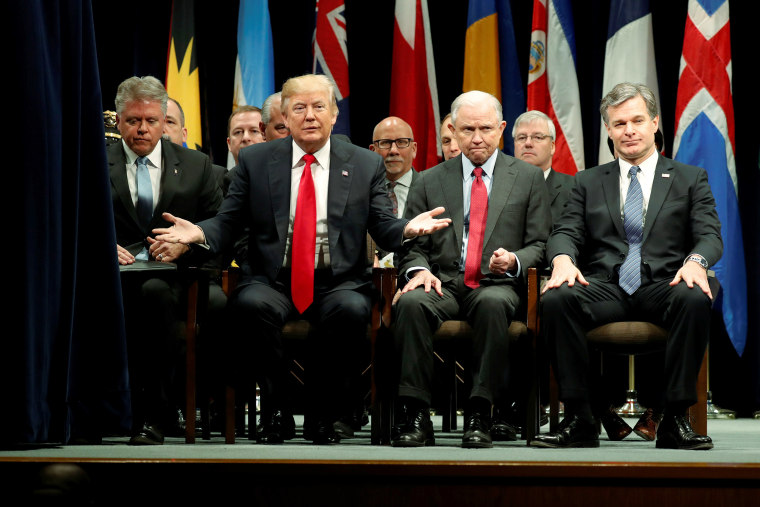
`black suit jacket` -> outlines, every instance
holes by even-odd
[[[552,223],[556,225],[564,210],[574,183],[573,176],[550,169],[549,173],[545,181],[549,195],[552,219]]]
[[[222,201],[222,192],[213,173],[209,157],[203,153],[182,147],[162,139],[162,169],[160,195],[147,230],[143,230],[140,225],[130,193],[126,172],[126,157],[122,142],[111,144],[107,149],[111,184],[111,188],[117,243],[135,253],[141,249],[141,245],[154,228],[170,226],[161,216],[164,211],[192,221],[198,221],[214,216]]]
[[[643,283],[658,281],[673,277],[690,253],[699,253],[712,265],[723,255],[719,220],[705,170],[659,156],[648,206],[646,212],[641,254]],[[549,260],[560,254],[566,254],[573,258],[584,276],[616,282],[619,268],[629,250],[620,210],[620,172],[617,160],[578,173],[565,211],[547,243],[547,256]]]
[[[494,169],[492,187],[489,195],[488,212],[481,260],[482,284],[496,283],[513,284],[524,279],[528,267],[540,265],[544,258],[545,242],[550,232],[551,218],[547,192],[542,170],[499,151]],[[459,276],[464,227],[464,208],[462,163],[460,155],[423,172],[411,188],[407,201],[406,216],[411,217],[425,210],[443,206],[447,209],[439,218],[452,218],[450,226],[432,235],[419,238],[399,260],[399,274],[405,274],[410,267],[426,267],[444,283]],[[520,261],[523,276],[517,278],[491,274],[489,270],[489,261],[494,251],[501,247],[514,253]]]
[[[217,216],[200,224],[212,251],[227,249],[245,225],[250,225],[246,273],[254,279],[271,284],[276,280],[284,259],[289,224],[292,152],[292,136],[250,146],[242,151],[227,196]],[[368,231],[380,246],[389,250],[396,250],[402,247],[403,231],[407,221],[393,217],[391,204],[384,187],[384,166],[380,155],[332,137],[331,142],[327,211],[330,259],[334,285],[350,288],[366,283],[366,235]]]

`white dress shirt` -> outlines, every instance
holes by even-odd
[[[153,210],[155,210],[160,194],[160,185],[162,169],[162,143],[159,141],[153,151],[147,155],[149,161],[148,166],[152,189],[153,197]],[[125,151],[126,159],[126,169],[127,179],[133,204],[136,206],[138,197],[137,186],[137,164],[136,160],[140,157],[127,146],[126,142],[122,138],[122,143]]]
[[[652,189],[658,157],[656,149],[652,155],[638,165],[641,171],[638,175],[638,179],[642,190],[643,200],[643,216],[645,220]],[[618,159],[620,170],[620,205],[621,219],[623,216],[624,206],[631,180],[629,172],[632,164],[620,158]]]

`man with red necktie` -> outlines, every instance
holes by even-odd
[[[453,226],[433,236],[417,239],[399,259],[399,277],[406,282],[396,306],[395,336],[401,364],[399,392],[404,414],[392,435],[392,445],[406,447],[434,445],[434,437],[429,412],[433,367],[432,336],[444,320],[466,319],[475,331],[471,368],[473,385],[469,400],[462,445],[469,448],[492,447],[490,431],[492,404],[507,365],[508,327],[518,307],[528,268],[540,264],[544,257],[544,247],[551,225],[549,199],[542,172],[536,167],[504,154],[497,149],[505,126],[500,103],[491,95],[477,90],[461,94],[452,104],[450,129],[457,141],[461,154],[420,174],[408,195],[406,217],[412,216],[428,206],[445,208]]]
[[[366,233],[386,250],[399,250],[404,242],[448,226],[449,219],[436,219],[443,209],[427,211],[410,220],[395,218],[384,186],[385,168],[379,155],[329,136],[338,114],[333,82],[323,75],[306,75],[290,79],[282,86],[282,111],[292,134],[288,137],[249,147],[239,153],[239,167],[232,180],[228,194],[216,218],[196,225],[176,217],[166,217],[175,226],[157,231],[159,241],[206,244],[215,252],[228,248],[243,226],[249,225],[248,257],[240,284],[230,302],[233,324],[251,361],[268,379],[270,405],[262,416],[263,430],[257,437],[261,443],[281,443],[295,434],[288,390],[289,376],[281,340],[281,329],[286,321],[300,315],[316,324],[314,355],[309,357],[309,399],[320,398],[314,409],[314,424],[308,435],[316,444],[338,442],[332,423],[351,407],[346,387],[357,349],[362,346],[370,314],[371,282],[367,277]]]

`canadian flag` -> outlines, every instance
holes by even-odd
[[[418,148],[414,166],[418,170],[423,170],[438,164],[440,159],[439,138],[439,129],[440,117],[438,109],[438,98],[427,2],[427,0],[396,0],[395,13],[393,56],[393,67],[391,79],[390,114],[402,118],[411,126]]]

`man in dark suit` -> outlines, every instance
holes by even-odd
[[[119,264],[128,265],[141,261],[173,262],[188,251],[189,246],[156,242],[151,236],[150,229],[167,225],[161,213],[172,212],[194,217],[198,220],[214,216],[222,200],[221,191],[212,173],[210,159],[204,154],[181,147],[161,138],[164,129],[168,96],[163,86],[155,77],[130,77],[120,84],[115,100],[118,127],[123,140],[107,148],[117,243],[117,256]],[[153,276],[135,273],[125,276],[123,290],[129,350],[129,365],[134,417],[133,434],[130,444],[162,444],[164,430],[176,420],[176,411],[169,399],[175,353],[180,343],[176,325],[180,320],[181,287],[177,279]],[[183,257],[182,262],[199,262],[198,252]]]
[[[385,171],[381,157],[330,136],[338,112],[334,84],[326,76],[306,75],[288,80],[282,88],[282,110],[293,136],[249,147],[240,151],[239,166],[218,216],[197,225],[173,216],[166,216],[175,226],[155,231],[164,242],[207,243],[213,252],[228,247],[243,226],[250,225],[247,266],[238,289],[230,304],[238,329],[261,370],[271,379],[270,403],[258,441],[277,444],[295,435],[287,390],[288,376],[280,334],[286,320],[301,315],[316,324],[315,353],[310,357],[308,382],[312,400],[319,402],[314,408],[315,423],[308,436],[316,443],[338,442],[333,423],[341,413],[352,408],[344,387],[354,365],[345,360],[362,344],[370,314],[371,284],[366,275],[366,235],[368,231],[380,246],[391,251],[400,249],[403,241],[447,227],[449,220],[433,218],[444,211],[440,209],[424,213],[409,221],[395,218],[383,184]]]
[[[568,204],[547,245],[547,258],[553,263],[552,276],[544,288],[542,326],[555,353],[556,371],[566,415],[556,432],[538,436],[531,444],[540,447],[598,447],[598,434],[591,413],[587,376],[589,363],[585,330],[616,320],[646,320],[669,328],[664,370],[664,417],[657,432],[657,448],[712,449],[712,439],[694,432],[684,412],[697,400],[696,379],[708,340],[712,294],[707,278],[707,270],[722,254],[720,226],[705,170],[661,157],[655,149],[655,135],[659,122],[657,103],[652,91],[642,84],[620,83],[602,99],[600,111],[619,158],[612,162],[578,173]]]
[[[479,90],[461,94],[453,103],[451,129],[463,154],[422,173],[412,188],[407,203],[406,217],[412,216],[429,206],[445,208],[453,226],[436,235],[419,239],[400,257],[399,278],[406,283],[396,304],[395,335],[400,363],[399,397],[405,413],[392,438],[392,445],[414,447],[435,444],[429,413],[433,367],[432,336],[444,320],[465,318],[475,331],[471,368],[473,385],[468,404],[462,446],[474,448],[493,446],[490,432],[492,403],[506,367],[509,325],[519,306],[528,267],[541,264],[551,224],[547,190],[540,169],[501,153],[498,147],[505,126],[501,106],[495,97]]]
[[[369,146],[370,151],[376,152],[382,156],[385,167],[385,183],[388,195],[392,203],[397,217],[403,217],[406,206],[406,202],[410,187],[419,176],[413,165],[417,150],[417,144],[414,140],[414,135],[410,125],[402,119],[397,117],[388,117],[377,124],[373,131],[373,141]],[[393,253],[381,250],[375,250],[377,265],[388,267],[393,267]]]
[[[543,171],[550,199],[552,223],[556,224],[563,210],[574,181],[572,176],[557,171],[552,168],[552,162],[555,149],[556,129],[551,119],[541,111],[532,110],[521,114],[515,121],[512,131],[512,135],[514,142],[515,157],[538,167]]]

